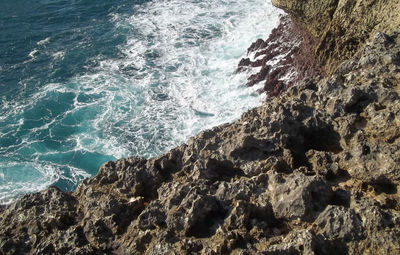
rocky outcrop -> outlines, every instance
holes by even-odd
[[[277,97],[243,114],[239,120],[204,131],[184,144],[158,157],[150,159],[129,158],[103,164],[96,176],[81,183],[73,193],[64,193],[53,187],[39,193],[27,195],[12,204],[0,209],[0,253],[5,254],[267,254],[399,254],[400,250],[400,135],[399,131],[400,111],[400,29],[389,34],[378,32],[349,59],[340,63],[332,74],[325,77],[310,77],[299,82]]]
[[[286,11],[290,16],[283,16],[278,27],[272,31],[267,40],[259,39],[249,47],[247,56],[241,60],[238,66],[237,72],[249,71],[253,72],[248,79],[247,86],[252,86],[263,81],[264,87],[258,91],[265,92],[271,97],[276,96],[306,77],[322,75],[331,75],[342,61],[350,59],[374,35],[378,32],[390,34],[400,26],[400,16],[396,14],[400,12],[400,1],[368,0],[309,0],[305,1],[299,0],[271,0],[274,5]]]
[[[387,0],[285,0],[271,0],[274,5],[284,10],[314,38],[317,39],[312,47],[317,57],[324,67],[328,74],[332,73],[342,61],[351,58],[364,43],[372,37],[376,32],[391,33],[400,26],[400,2]]]
[[[265,92],[270,97],[277,96],[290,87],[307,77],[313,77],[326,74],[320,62],[316,57],[312,49],[316,40],[306,32],[298,22],[293,22],[293,19],[286,14],[280,18],[280,23],[277,28],[273,29],[267,40],[259,39],[248,48],[247,56],[240,61],[238,65],[237,72],[250,72],[246,86],[252,86],[262,81],[263,87],[258,91],[261,93]]]

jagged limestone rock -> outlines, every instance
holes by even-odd
[[[391,33],[377,33],[348,60],[341,63],[332,75],[305,79],[276,98],[268,100],[261,106],[244,113],[239,120],[204,131],[184,144],[158,157],[150,159],[128,158],[104,164],[95,177],[83,181],[73,193],[65,193],[53,187],[38,193],[26,195],[10,205],[0,207],[0,254],[233,254],[398,254],[400,250],[400,149],[399,119],[400,113],[400,30]]]
[[[291,17],[299,22],[303,28],[313,36],[316,40],[313,48],[315,53],[324,66],[328,73],[332,73],[341,62],[353,56],[360,47],[377,32],[391,33],[400,26],[400,1],[374,0],[276,0],[272,0],[273,5],[281,8],[291,15]]]

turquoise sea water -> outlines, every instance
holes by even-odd
[[[168,0],[140,1],[116,0],[100,1],[78,0],[1,0],[0,8],[0,203],[8,203],[23,194],[41,190],[52,184],[64,190],[71,190],[82,180],[95,174],[99,166],[106,161],[128,156],[152,157],[184,142],[188,138],[207,128],[238,118],[242,112],[259,104],[263,98],[254,91],[258,88],[245,88],[246,74],[233,74],[237,64],[251,42],[258,38],[265,38],[277,22],[279,13],[266,0]]]

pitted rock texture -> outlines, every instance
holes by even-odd
[[[250,72],[246,86],[252,86],[262,82],[263,86],[259,91],[260,93],[265,92],[270,97],[276,96],[306,77],[324,75],[325,73],[321,64],[316,57],[312,48],[316,41],[314,37],[310,36],[296,20],[287,15],[283,15],[277,28],[273,29],[267,40],[259,39],[248,48],[247,56],[240,61],[238,65],[237,72]]]
[[[291,17],[303,25],[304,29],[309,32],[312,37],[317,38],[313,48],[316,55],[324,67],[328,74],[331,74],[342,61],[351,58],[362,45],[373,35],[377,32],[391,33],[400,26],[400,1],[376,0],[276,0],[272,0],[273,5],[284,10],[291,15]]]
[[[330,77],[304,80],[281,95],[243,114],[239,120],[204,131],[181,146],[153,159],[130,158],[104,164],[96,176],[86,180],[72,193],[64,193],[53,187],[42,192],[25,196],[13,204],[0,208],[0,254],[270,254],[399,254],[400,234],[400,149],[399,123],[400,119],[400,36],[398,31],[391,34],[379,33],[349,60],[342,63]]]

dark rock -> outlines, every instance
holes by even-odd
[[[288,220],[294,220],[298,219],[305,220],[312,220],[315,214],[316,213],[324,209],[328,202],[331,198],[332,192],[329,186],[324,179],[318,176],[307,176],[299,172],[294,172],[293,174],[286,176],[272,172],[269,177],[270,180],[268,188],[271,195],[271,203],[273,207],[274,213],[277,218],[282,218]]]
[[[333,206],[329,205],[318,217],[315,221],[316,234],[322,235],[324,240],[333,241],[339,240],[345,242],[347,242],[355,240],[359,240],[362,236],[363,230],[361,221],[356,213],[351,209],[339,206]]]
[[[308,50],[315,39],[305,32],[301,25],[295,22],[288,16],[283,16],[278,27],[273,29],[269,37],[266,41],[259,39],[248,48],[248,55],[251,55],[251,58],[243,58],[239,63],[237,72],[242,72],[247,70],[251,70],[251,67],[262,67],[258,72],[249,76],[246,86],[251,86],[264,81],[262,92],[266,92],[270,96],[278,96],[285,90],[290,87],[295,83],[307,77],[320,75],[324,73],[320,65],[312,51]]]
[[[162,205],[157,201],[155,201],[148,205],[148,206],[138,217],[138,225],[142,230],[153,229],[157,228],[158,227],[164,227],[166,226],[165,219],[166,221],[166,216],[163,210]]]

